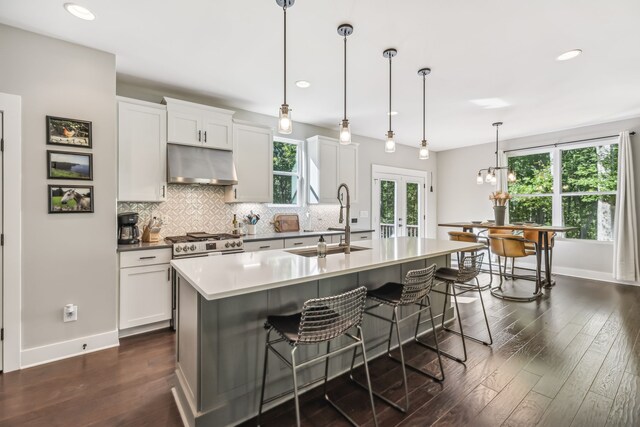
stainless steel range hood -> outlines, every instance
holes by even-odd
[[[167,144],[167,175],[168,183],[175,184],[197,184],[220,185],[233,185],[238,184],[236,170],[233,161],[233,155],[231,151],[206,148],[174,144]]]

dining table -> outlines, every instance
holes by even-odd
[[[439,227],[459,228],[467,232],[471,232],[475,229],[522,231],[536,231],[538,236],[537,247],[543,249],[537,253],[542,256],[545,265],[544,278],[541,285],[546,288],[550,288],[556,284],[552,279],[551,270],[551,248],[549,238],[549,233],[565,233],[577,229],[577,227],[571,226],[554,226],[542,225],[531,223],[519,223],[499,225],[489,221],[469,221],[465,222],[459,222],[439,223]],[[537,262],[538,273],[542,276],[541,267],[541,262]]]

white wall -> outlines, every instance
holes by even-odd
[[[427,192],[427,233],[430,237],[435,236],[437,223],[436,218],[437,186],[436,178],[437,174],[436,161],[439,153],[432,153],[430,160],[418,160],[418,143],[415,148],[397,144],[396,153],[390,154],[384,153],[383,139],[377,140],[353,134],[352,141],[360,144],[359,149],[359,175],[358,180],[359,190],[358,203],[352,203],[352,217],[358,217],[358,222],[354,227],[361,228],[371,227],[371,198],[372,164],[384,165],[433,172],[434,193]],[[278,120],[274,117],[242,110],[238,110],[225,105],[225,101],[197,93],[187,91],[167,85],[158,83],[118,76],[117,87],[117,95],[151,102],[160,103],[163,96],[171,97],[229,109],[236,111],[234,118],[270,126],[275,128]],[[293,133],[288,138],[303,140],[315,135],[320,135],[337,138],[337,129],[329,129],[303,123],[295,122]],[[368,218],[359,218],[360,211],[368,211]],[[336,124],[341,113],[336,111],[337,117]],[[381,137],[384,133],[384,128],[381,128]],[[418,134],[416,141],[420,138]]]
[[[82,351],[82,343],[88,343],[87,351],[93,350],[95,345],[117,344],[116,323],[116,244],[115,221],[116,216],[115,73],[115,59],[113,55],[6,26],[0,24],[0,56],[3,60],[0,69],[0,91],[22,96],[22,206],[11,207],[22,210],[22,345],[23,365],[37,363],[53,357],[62,357]],[[93,122],[93,150],[85,150],[94,154],[94,181],[85,183],[95,186],[95,214],[48,214],[47,184],[78,184],[78,182],[46,180],[46,149],[64,149],[46,145],[45,115],[83,119]],[[63,305],[73,303],[79,306],[78,322],[62,323]]]
[[[438,222],[445,222],[489,219],[493,218],[492,206],[487,196],[495,189],[488,184],[476,185],[476,176],[479,169],[487,167],[495,163],[495,142],[486,144],[438,152],[438,180],[441,184],[438,200]],[[560,273],[603,280],[612,280],[612,244],[607,242],[566,240],[558,241],[554,255],[554,270]],[[529,147],[537,145],[617,134],[625,130],[633,130],[640,131],[640,118],[606,123],[533,136],[501,141],[500,148],[504,150]],[[640,148],[639,144],[640,136],[636,135],[632,139],[632,147],[634,160],[636,200],[640,200]],[[439,228],[438,233],[439,238],[447,238],[447,228]]]

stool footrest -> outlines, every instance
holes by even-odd
[[[441,355],[460,363],[464,365],[467,359],[465,356],[464,360],[443,350],[440,349],[439,351]],[[420,345],[431,350],[436,351],[437,351],[435,347],[431,345],[419,340],[420,339],[415,339],[415,342]]]

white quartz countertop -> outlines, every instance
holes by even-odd
[[[172,267],[207,300],[212,300],[235,296],[326,278],[397,264],[464,251],[484,248],[481,244],[431,239],[400,237],[400,238],[359,241],[353,246],[366,247],[372,249],[353,252],[349,255],[341,254],[332,254],[323,259],[315,257],[306,257],[290,253],[285,250],[274,250],[205,257],[171,260]]]
[[[246,242],[266,240],[287,239],[305,237],[313,237],[345,234],[344,230],[321,230],[305,231],[301,231],[293,232],[283,232],[265,233],[253,235],[244,235],[242,239]],[[352,228],[350,233],[355,234],[375,231],[372,229],[360,229]]]

